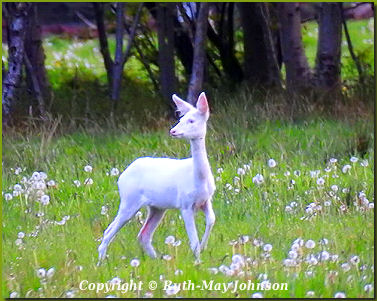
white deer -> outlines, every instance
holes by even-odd
[[[105,258],[107,247],[116,234],[136,213],[142,207],[147,206],[149,210],[148,216],[138,235],[138,239],[145,252],[153,258],[157,257],[156,252],[152,245],[152,236],[164,215],[166,209],[175,208],[180,210],[190,242],[190,246],[196,258],[199,259],[200,252],[206,248],[209,236],[215,221],[215,217],[211,200],[216,187],[208,159],[205,145],[206,125],[209,115],[209,108],[205,93],[201,92],[195,107],[175,95],[172,98],[177,107],[181,117],[177,125],[170,130],[170,136],[178,138],[185,138],[190,141],[192,157],[184,159],[158,158],[147,157],[139,158],[126,168],[119,178],[118,183],[120,198],[119,210],[114,220],[105,231],[101,244],[98,248],[99,256],[99,263]],[[201,242],[199,242],[195,221],[195,213],[199,208],[204,212],[206,220],[206,227]]]

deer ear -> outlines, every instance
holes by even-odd
[[[208,112],[209,110],[209,108],[206,96],[204,92],[203,92],[199,95],[198,100],[196,106],[200,113],[204,114]]]
[[[172,100],[173,100],[177,107],[177,111],[179,111],[179,115],[180,117],[184,115],[193,108],[190,104],[178,97],[177,95],[173,94],[172,96]]]

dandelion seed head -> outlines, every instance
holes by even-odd
[[[263,250],[266,252],[271,252],[272,248],[272,245],[270,244],[266,244],[263,246]]]
[[[172,256],[168,254],[164,255],[161,257],[166,261],[170,261],[172,258]]]
[[[275,160],[273,159],[269,159],[268,162],[268,166],[271,168],[273,168],[277,166],[277,164]]]
[[[4,196],[5,200],[8,201],[12,200],[13,198],[12,194],[8,193],[7,192]]]
[[[259,174],[257,174],[257,175],[253,177],[252,182],[257,185],[261,185],[264,181],[264,179],[263,175]]]
[[[92,185],[94,182],[92,178],[86,178],[84,182],[84,185]]]
[[[175,237],[171,235],[169,237],[168,235],[165,239],[165,244],[170,245],[174,244],[175,240]]]
[[[41,278],[45,278],[46,274],[46,270],[44,268],[40,268],[36,271],[37,277],[41,279]]]
[[[373,291],[373,284],[366,284],[364,287],[364,291],[368,293],[372,291]]]
[[[343,292],[337,292],[336,294],[335,292],[334,298],[346,298],[346,294]]]
[[[309,249],[313,249],[315,246],[316,245],[314,241],[312,240],[307,240],[305,244],[305,247]]]
[[[329,162],[330,164],[334,164],[337,163],[338,160],[335,158],[330,158]]]
[[[319,178],[318,178],[316,182],[318,184],[316,185],[323,186],[325,184],[325,180],[321,177]]]
[[[176,295],[180,290],[179,286],[177,284],[173,284],[169,286],[168,286],[165,291],[166,295],[169,296]]]
[[[43,195],[41,198],[41,204],[45,206],[47,206],[50,202],[50,197],[47,195]]]
[[[346,173],[352,168],[351,165],[347,164],[342,167],[342,172],[345,174]]]
[[[19,298],[20,296],[18,292],[14,291],[10,293],[9,297],[12,298]]]
[[[113,176],[118,176],[120,172],[119,171],[117,168],[112,168],[110,172],[110,175]]]
[[[245,175],[245,170],[242,168],[238,168],[237,173],[237,174],[241,176]]]
[[[52,268],[48,269],[46,274],[47,278],[51,279],[54,275],[55,273],[55,269],[54,267],[50,267]]]
[[[296,259],[298,257],[298,253],[294,250],[290,250],[288,253],[288,257],[291,259]]]
[[[93,167],[89,165],[87,165],[84,167],[84,171],[90,173],[93,171]]]
[[[140,260],[136,258],[135,258],[131,260],[130,263],[131,266],[136,268],[137,267],[140,265]]]
[[[253,293],[251,297],[254,298],[263,298],[263,294],[260,292],[255,292],[257,293]]]
[[[108,207],[105,205],[101,207],[101,215],[107,215],[108,211]]]
[[[350,258],[350,263],[354,265],[356,265],[360,263],[360,259],[359,256],[355,255]]]
[[[343,263],[342,262],[341,267],[343,270],[343,271],[348,272],[351,268],[350,264],[348,263]]]

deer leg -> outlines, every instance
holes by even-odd
[[[128,207],[120,205],[120,207],[117,215],[114,220],[105,231],[104,234],[102,241],[98,249],[99,256],[99,260],[97,265],[99,265],[101,261],[105,258],[107,249],[109,244],[114,237],[121,228],[133,217],[140,208],[140,206],[134,206]]]
[[[153,258],[156,258],[157,256],[156,252],[152,245],[152,240],[154,232],[158,226],[164,215],[166,210],[165,209],[161,209],[154,207],[149,207],[149,213],[146,221],[140,231],[138,235],[138,239],[142,247],[149,256]]]
[[[209,238],[211,231],[215,222],[215,215],[212,207],[212,203],[211,200],[208,200],[201,208],[203,211],[205,215],[206,221],[206,225],[205,232],[202,238],[201,244],[200,245],[200,249],[203,250],[207,247],[208,238]]]
[[[194,210],[190,209],[185,209],[181,210],[181,214],[184,221],[186,230],[190,241],[190,246],[197,260],[200,256],[200,246],[196,227],[195,222],[195,215]]]

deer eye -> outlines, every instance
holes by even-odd
[[[194,123],[194,120],[193,119],[189,119],[188,122],[190,123]]]

